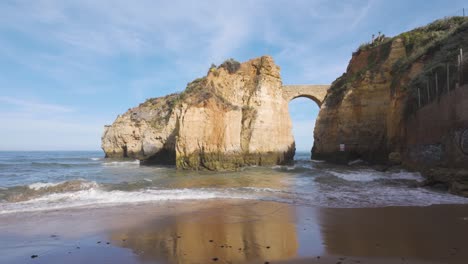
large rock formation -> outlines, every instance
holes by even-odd
[[[401,40],[397,38],[372,49],[354,53],[346,73],[334,82],[330,90],[318,116],[314,132],[314,140],[313,158],[318,159],[327,159],[338,161],[356,158],[362,158],[373,161],[384,161],[390,151],[398,150],[399,134],[398,128],[401,127],[402,106],[400,93],[391,93],[391,73],[392,65],[400,58],[406,56],[405,48]],[[379,65],[369,68],[369,60],[378,61]],[[345,152],[340,152],[340,144],[344,144]]]
[[[136,158],[148,163],[176,164],[178,168],[221,170],[233,169],[246,165],[260,165],[281,164],[292,160],[295,148],[288,108],[288,101],[283,98],[281,87],[282,83],[279,70],[271,57],[265,56],[240,64],[232,60],[227,61],[218,67],[211,67],[206,76],[190,83],[182,94],[174,94],[161,98],[151,99],[119,116],[111,126],[106,126],[102,140],[102,147],[107,157],[129,157]]]
[[[446,88],[446,65],[456,63],[456,58],[460,48],[468,49],[468,19],[459,17],[435,21],[429,25],[404,33],[392,38],[381,36],[371,43],[361,46],[353,55],[346,72],[334,82],[328,92],[316,122],[314,134],[315,141],[312,155],[314,159],[345,162],[351,159],[361,158],[376,163],[386,163],[391,156],[391,163],[400,162],[400,157],[404,164],[409,161],[407,139],[407,127],[409,118],[418,111],[420,99],[423,104],[430,102],[430,97],[440,96]],[[453,66],[449,71],[449,80],[457,79],[456,72]],[[449,83],[454,88],[455,82]]]

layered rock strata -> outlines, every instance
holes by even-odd
[[[264,56],[241,64],[232,60],[227,61],[218,67],[211,66],[206,76],[189,83],[185,91],[179,94],[174,94],[161,98],[151,99],[119,116],[111,126],[106,126],[102,139],[102,147],[107,157],[129,157],[139,159],[146,163],[175,164],[178,168],[189,169],[229,170],[248,165],[267,165],[287,163],[292,160],[295,150],[287,101],[282,97],[280,70],[271,57]]]
[[[409,122],[416,113],[426,105],[439,102],[448,89],[455,89],[457,80],[456,58],[460,48],[468,49],[468,18],[455,17],[436,21],[426,26],[409,31],[392,38],[381,36],[371,43],[363,45],[354,53],[345,73],[332,84],[321,107],[314,131],[314,146],[312,155],[314,159],[323,159],[331,161],[344,162],[354,159],[362,159],[375,163],[410,163],[412,158],[409,154],[408,128]],[[443,138],[439,137],[436,141],[442,142]],[[426,133],[432,133],[428,127]]]

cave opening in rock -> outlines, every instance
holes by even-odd
[[[295,143],[296,151],[294,159],[296,160],[301,159],[310,159],[311,154],[311,150],[313,146],[314,138],[313,133],[315,125],[316,119],[318,115],[320,108],[316,101],[312,98],[303,96],[300,96],[295,98],[290,101],[288,106],[293,128],[293,132]]]

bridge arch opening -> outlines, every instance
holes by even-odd
[[[317,116],[320,109],[321,101],[314,97],[309,95],[297,95],[299,96],[292,97],[288,104],[289,112],[291,118],[296,150],[294,158],[296,160],[310,160],[312,147],[313,147],[314,139],[313,133]]]

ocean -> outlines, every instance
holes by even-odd
[[[185,171],[177,170],[171,166],[143,166],[136,160],[115,160],[105,159],[101,151],[67,151],[7,152],[0,152],[0,214],[8,214],[77,208],[94,208],[135,204],[162,203],[169,201],[186,200],[238,199],[268,201],[316,207],[337,208],[353,208],[399,206],[427,206],[435,204],[468,204],[468,199],[453,195],[443,191],[417,186],[423,179],[419,173],[409,172],[403,170],[380,172],[365,166],[340,166],[318,161],[309,160],[309,153],[297,153],[295,164],[290,166],[250,167],[233,172]]]

